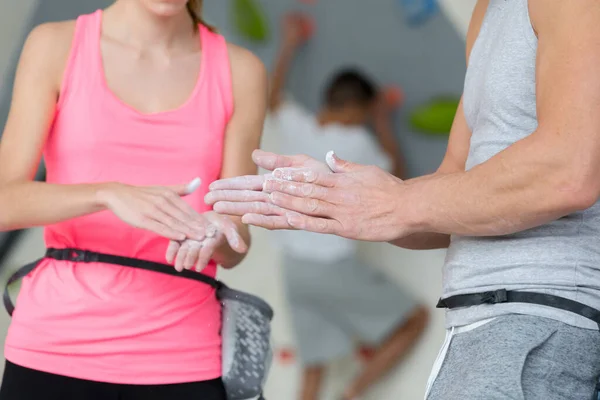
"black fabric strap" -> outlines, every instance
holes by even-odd
[[[5,308],[9,315],[13,316],[12,315],[14,311],[14,306],[9,293],[9,286],[16,281],[21,279],[27,275],[37,267],[41,260],[36,261],[22,267],[13,274],[6,283],[3,295],[3,301]]]
[[[93,252],[77,249],[58,249],[48,248],[44,258],[67,261],[88,263],[95,262],[125,266],[169,275],[177,277],[181,277],[204,283],[218,289],[225,285],[219,281],[204,274],[188,270],[184,270],[180,272],[176,271],[173,266],[144,260]],[[8,289],[11,284],[24,277],[34,270],[43,259],[42,259],[25,266],[16,271],[9,279],[5,287],[3,298],[5,308],[10,315],[12,315],[14,308]]]
[[[448,298],[439,300],[436,308],[445,308],[452,309],[487,304],[512,303],[525,303],[541,305],[560,309],[574,313],[594,321],[600,327],[600,311],[581,303],[561,297],[547,294],[521,291],[508,291],[504,289],[478,293],[452,296]]]

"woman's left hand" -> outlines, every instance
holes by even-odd
[[[231,249],[238,253],[243,254],[248,250],[248,246],[239,233],[237,226],[229,217],[221,215],[213,211],[202,214],[205,224],[206,238],[201,241],[187,239],[181,242],[175,241],[170,242],[167,250],[166,257],[168,264],[174,264],[175,270],[192,269],[200,273],[205,268],[217,250],[227,243]]]

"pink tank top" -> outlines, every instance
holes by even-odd
[[[36,270],[24,279],[6,342],[5,355],[11,362],[34,369],[75,378],[114,383],[137,384],[167,384],[215,379],[221,375],[220,306],[211,287],[198,282],[120,266],[96,263],[90,264],[44,260]],[[200,213],[210,209],[202,202],[208,185],[219,177],[222,161],[224,131],[234,109],[228,53],[225,39],[200,25],[202,51],[201,69],[195,89],[187,102],[176,110],[145,115],[122,103],[106,86],[100,51],[102,11],[78,18],[71,51],[53,125],[44,152],[48,183],[73,184],[115,181],[135,185],[170,185],[188,181],[197,176],[203,180],[201,188],[185,199]],[[151,233],[131,227],[106,211],[45,227],[46,247],[62,248],[70,247],[160,262],[164,262],[168,240]],[[212,262],[204,273],[215,277],[216,265]]]

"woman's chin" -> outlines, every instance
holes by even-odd
[[[168,18],[176,16],[186,11],[186,7],[187,1],[183,0],[146,0],[145,2],[148,9],[154,14],[160,17]]]

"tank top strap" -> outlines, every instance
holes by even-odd
[[[211,31],[201,23],[199,26],[201,37],[204,65],[202,66],[204,77],[210,84],[218,90],[222,101],[225,112],[225,118],[228,120],[233,113],[234,103],[231,70],[228,47],[226,40],[222,35]]]
[[[65,69],[57,108],[59,109],[65,105],[63,104],[76,94],[89,92],[91,87],[99,83],[100,62],[101,64],[100,51],[101,19],[102,11],[98,9],[95,13],[79,16],[76,21],[70,53]]]

